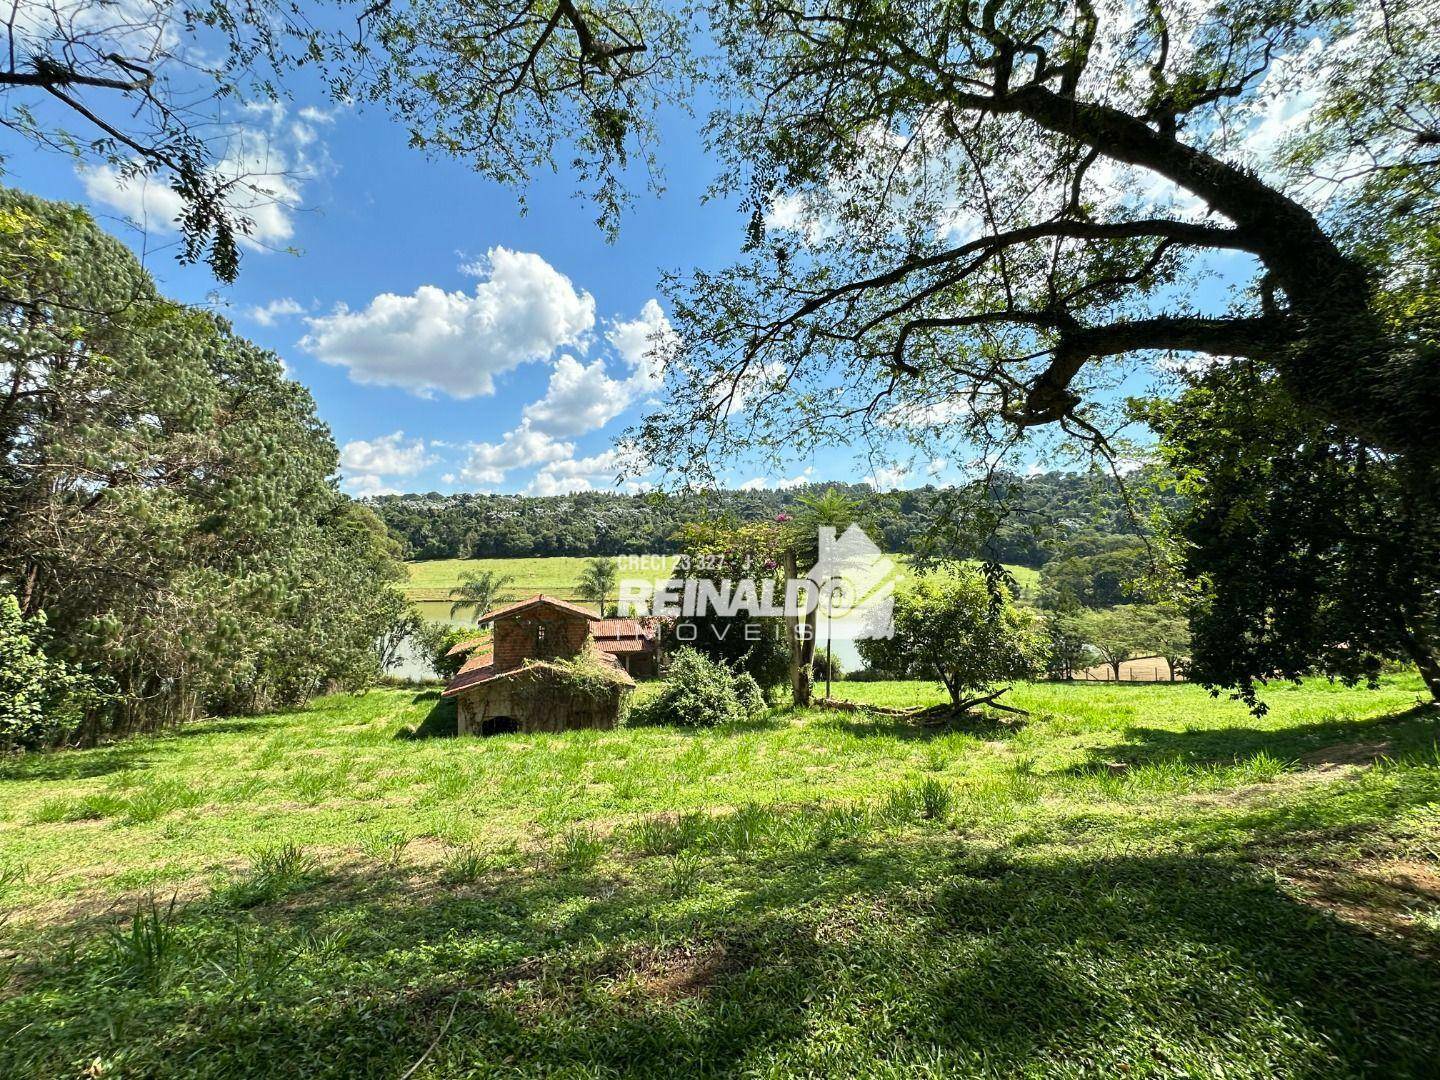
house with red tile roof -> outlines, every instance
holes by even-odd
[[[564,600],[540,594],[486,613],[478,623],[492,628],[491,636],[458,643],[450,654],[468,653],[466,661],[442,693],[456,699],[459,733],[488,734],[515,731],[556,731],[577,728],[609,728],[615,725],[635,684],[632,674],[655,674],[659,647],[658,629],[641,619],[601,619],[586,609]],[[575,664],[585,663],[584,677],[576,678]]]

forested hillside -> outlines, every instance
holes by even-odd
[[[780,490],[739,490],[700,495],[625,494],[597,492],[545,497],[481,494],[417,494],[379,497],[368,501],[411,559],[613,555],[676,552],[675,532],[686,521],[724,517],[740,521],[764,520],[796,509],[800,499],[818,489],[813,484]],[[936,545],[946,554],[1038,567],[1057,554],[1088,555],[1133,539],[1138,529],[1114,480],[1106,476],[1055,471],[1009,480],[1003,491],[981,499],[984,512],[977,515],[975,493],[929,487],[880,493],[865,484],[835,485],[860,503],[866,527],[886,551],[919,554]],[[1168,498],[1147,475],[1137,475],[1126,482],[1132,499]],[[976,522],[977,517],[1001,517],[999,523]]]

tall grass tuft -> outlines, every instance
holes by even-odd
[[[217,891],[214,897],[225,906],[246,909],[272,903],[307,887],[319,876],[319,865],[298,845],[288,843],[277,847],[263,849],[254,856],[248,876]]]
[[[173,919],[176,900],[173,894],[169,905],[161,910],[152,895],[147,903],[138,907],[132,916],[128,931],[111,931],[108,950],[110,961],[122,981],[155,989],[159,988],[181,950]]]
[[[678,854],[694,846],[704,831],[705,822],[704,815],[692,813],[677,817],[661,816],[648,817],[632,825],[628,834],[629,847],[641,854],[654,856]]]
[[[558,868],[568,872],[584,872],[594,867],[598,862],[605,849],[604,841],[589,829],[583,828],[572,828],[561,836],[552,853],[553,861]]]
[[[366,856],[393,869],[400,865],[405,851],[413,838],[399,831],[389,830],[366,835],[361,842],[361,848]]]
[[[458,850],[447,858],[441,872],[441,878],[445,883],[455,885],[473,883],[481,878],[488,869],[488,861],[480,851],[471,845]]]
[[[171,780],[163,780],[139,788],[124,801],[124,820],[130,824],[139,824],[153,821],[175,810],[196,806],[203,800],[200,793],[182,782]]]
[[[934,777],[928,777],[917,785],[916,794],[921,814],[927,820],[943,820],[948,814],[953,805],[954,797],[952,790],[946,785]]]

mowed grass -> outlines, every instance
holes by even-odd
[[[465,739],[444,736],[453,718],[433,695],[394,691],[323,699],[299,713],[210,722],[98,750],[14,759],[0,770],[0,899],[8,914],[0,1003],[0,1076],[483,1076],[1435,1076],[1440,1049],[1440,734],[1415,678],[1392,677],[1376,693],[1317,682],[1270,689],[1264,718],[1189,686],[1019,685],[1007,699],[1033,715],[930,730],[872,712],[778,711],[758,723],[700,733],[664,728]],[[916,683],[840,683],[837,697],[895,707],[941,701],[940,687]]]
[[[406,587],[407,596],[420,604],[429,617],[442,618],[448,614],[451,589],[460,584],[463,574],[489,571],[515,579],[502,593],[502,600],[518,599],[540,593],[579,602],[575,590],[587,558],[576,557],[526,557],[520,558],[426,560],[407,563],[409,581]],[[621,556],[621,576],[654,579],[668,577],[678,557],[673,555]],[[1039,581],[1039,571],[1024,566],[1008,566],[1024,596],[1033,596]],[[896,562],[896,573],[908,572],[908,556],[890,556]],[[633,569],[628,559],[642,560]]]
[[[463,574],[489,571],[511,577],[513,581],[502,593],[502,600],[518,599],[540,593],[567,599],[576,599],[575,589],[588,559],[579,557],[526,557],[518,558],[428,560],[408,563],[409,579],[406,592],[413,601],[449,601],[450,590],[460,584]],[[634,576],[664,576],[674,564],[676,556],[670,555],[636,556],[643,560],[644,571]]]

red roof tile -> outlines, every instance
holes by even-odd
[[[462,640],[454,645],[447,651],[446,656],[453,656],[478,650],[483,647],[485,652],[493,652],[493,639],[487,636]]]
[[[597,615],[585,608],[570,602],[541,594],[493,610],[487,613],[478,620],[479,624],[491,622],[497,618],[515,614],[532,606],[544,604],[562,610],[581,615],[593,622],[600,621]]]
[[[656,646],[653,639],[637,638],[619,638],[595,641],[596,650],[603,655],[630,653],[641,653],[653,651]]]
[[[592,623],[592,633],[597,640],[606,638],[653,637],[655,632],[653,627],[638,619],[628,618],[613,618],[611,619],[599,619]]]

